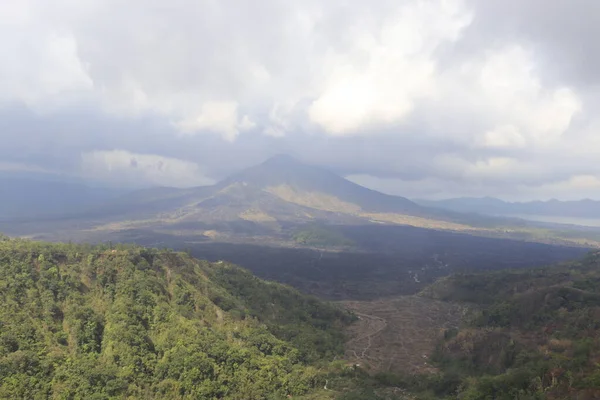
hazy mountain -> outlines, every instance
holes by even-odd
[[[436,201],[426,200],[416,200],[416,202],[424,206],[442,208],[458,212],[471,212],[492,215],[536,215],[569,217],[584,218],[600,218],[600,201],[587,199],[576,201],[560,201],[555,199],[547,201],[515,202],[508,202],[498,199],[489,197],[477,198],[466,198],[456,198]]]
[[[311,220],[346,221],[361,220],[374,213],[400,213],[410,215],[426,215],[427,209],[403,197],[386,195],[355,184],[323,168],[307,165],[289,156],[275,156],[259,165],[251,167],[231,176],[212,186],[183,189],[167,188],[154,188],[132,192],[95,209],[94,213],[100,215],[122,215],[141,217],[160,216],[164,219],[176,219],[178,223],[195,221],[208,222],[221,222],[243,220],[261,223],[270,223],[286,221],[307,221]]]
[[[384,223],[414,225],[433,228],[470,229],[469,226],[456,224],[457,219],[450,212],[426,208],[403,197],[386,195],[351,182],[326,169],[305,164],[289,156],[272,157],[259,165],[251,167],[229,177],[214,185],[184,189],[159,187],[134,191],[90,207],[83,207],[92,203],[92,199],[84,198],[85,190],[77,186],[68,191],[57,187],[56,200],[40,191],[37,197],[34,185],[27,196],[42,202],[47,198],[59,207],[56,212],[65,211],[66,215],[47,218],[32,218],[17,225],[1,224],[0,230],[13,234],[24,235],[76,231],[99,232],[139,229],[199,236],[208,235],[212,238],[229,239],[242,236],[244,240],[256,240],[262,235],[270,240],[291,225],[315,222],[362,225],[372,223]],[[23,204],[23,210],[38,210],[37,203]],[[71,233],[61,237],[67,240],[75,236]],[[26,211],[19,214],[26,216]],[[289,233],[284,235],[289,240]]]
[[[257,166],[249,168],[226,179],[216,186],[221,187],[226,187],[233,184],[240,183],[271,192],[281,197],[285,197],[289,201],[289,196],[282,193],[286,190],[292,190],[297,194],[303,193],[320,194],[333,197],[342,202],[352,204],[359,207],[364,211],[381,212],[402,212],[418,214],[424,212],[423,208],[411,201],[403,197],[387,195],[364,187],[349,181],[326,169],[305,164],[290,156],[280,155],[272,158]]]
[[[60,180],[42,176],[5,175],[0,177],[0,185],[2,192],[0,199],[0,220],[19,218],[43,217],[62,215],[67,213],[80,212],[100,205],[107,201],[120,195],[122,191],[100,188],[93,188],[77,182]]]

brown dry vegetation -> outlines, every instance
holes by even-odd
[[[347,331],[349,339],[346,344],[345,355],[347,360],[373,372],[428,373],[437,370],[427,361],[440,338],[441,333],[446,329],[458,326],[468,310],[465,306],[443,302],[416,296],[403,296],[397,298],[372,301],[351,301],[343,302],[344,306],[358,316],[359,320],[350,326]]]
[[[427,218],[397,213],[370,213],[362,212],[358,214],[372,222],[390,223],[394,224],[405,225],[430,229],[436,229],[463,232],[469,232],[474,234],[493,231],[493,229],[475,227],[459,223],[429,218]]]

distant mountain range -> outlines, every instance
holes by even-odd
[[[587,199],[576,201],[560,201],[555,199],[547,201],[515,202],[507,202],[496,198],[488,197],[477,198],[469,197],[441,200],[415,200],[415,202],[423,206],[441,208],[457,212],[466,213],[476,213],[488,215],[513,216],[518,215],[524,216],[529,215],[567,217],[579,218],[600,219],[600,201]]]

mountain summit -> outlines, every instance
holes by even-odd
[[[251,185],[260,186],[265,186],[284,183],[296,183],[312,179],[316,179],[318,175],[329,172],[318,167],[306,165],[294,157],[287,155],[278,155],[268,159],[262,163],[248,168],[232,175],[216,185],[222,187],[237,182],[244,182]]]
[[[313,197],[328,197],[331,201],[334,197],[339,203],[351,204],[364,211],[375,212],[405,212],[419,214],[423,213],[423,207],[403,197],[387,195],[364,187],[349,181],[325,168],[305,164],[292,156],[284,155],[277,155],[256,166],[252,167],[233,175],[216,185],[222,188],[237,183],[281,194],[285,190],[288,194],[284,200],[291,201],[289,194],[294,193],[298,196],[309,195]],[[336,211],[334,208],[328,211]]]

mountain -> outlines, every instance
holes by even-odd
[[[348,207],[355,209],[359,208],[367,212],[398,212],[414,214],[424,213],[423,208],[403,197],[387,195],[364,187],[351,182],[324,168],[307,165],[290,156],[280,155],[274,157],[259,165],[245,170],[226,179],[217,185],[222,188],[240,183],[269,192],[285,200],[316,208],[320,208],[330,211],[336,211],[332,206],[339,205],[347,205],[342,210]],[[331,203],[324,205],[326,195]],[[314,202],[307,198],[312,197]]]
[[[520,215],[524,216],[528,215],[565,217],[599,219],[600,217],[600,201],[585,199],[577,201],[560,201],[555,199],[547,201],[515,202],[507,202],[499,199],[488,197],[481,198],[456,198],[444,200],[416,200],[417,203],[427,207],[436,207],[458,212],[468,212],[492,215]]]
[[[85,234],[103,236],[106,231],[138,230],[167,232],[223,240],[292,240],[293,233],[288,231],[291,225],[308,223],[343,224],[363,225],[376,223],[413,225],[445,229],[467,230],[472,228],[463,224],[450,212],[423,207],[403,197],[387,195],[355,184],[324,168],[307,165],[292,157],[283,155],[274,157],[256,166],[246,169],[223,180],[215,185],[183,189],[160,187],[134,191],[81,211],[74,207],[75,212],[59,216],[32,219],[16,225],[3,224],[0,228],[4,232],[21,235],[50,233],[56,241],[57,232],[72,232],[60,237],[64,240],[77,236],[81,240],[80,230],[85,229]],[[77,227],[78,233],[73,233],[73,227]]]
[[[193,259],[185,254],[123,245],[115,247],[40,243],[0,238],[0,398],[129,399],[270,399],[295,398],[323,387],[331,370],[327,364],[343,350],[342,328],[354,319],[349,313],[285,286],[260,280],[244,270],[224,262],[210,263]]]
[[[205,214],[222,219],[252,219],[252,214],[256,214],[256,219],[274,220],[328,218],[335,217],[330,213],[339,214],[356,215],[362,212],[396,212],[414,215],[426,213],[424,208],[403,197],[386,195],[363,187],[347,180],[323,168],[307,165],[290,156],[280,155],[231,176],[212,186],[187,189],[155,188],[131,193],[109,205],[105,208],[124,206],[140,209],[164,210],[185,208],[184,213],[193,213],[198,220],[206,218]]]

